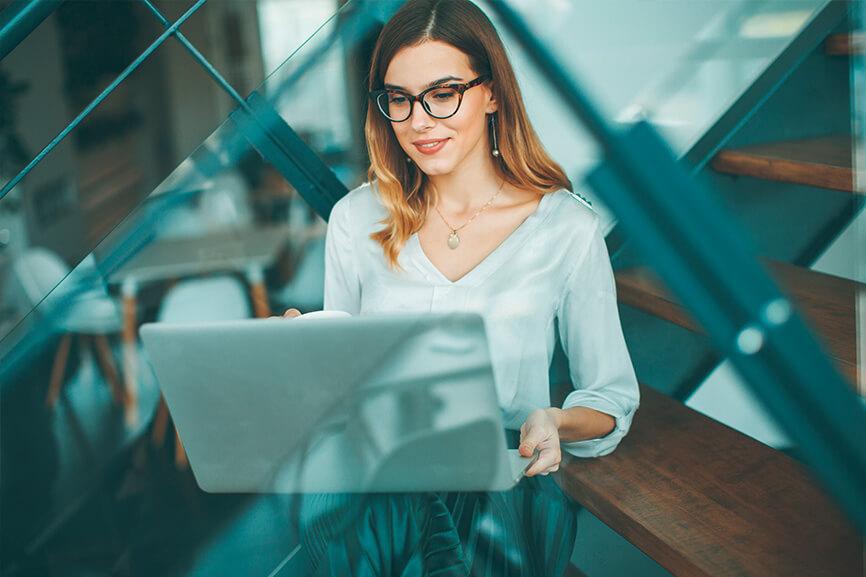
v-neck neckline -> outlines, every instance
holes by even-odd
[[[413,252],[412,256],[417,257],[416,261],[422,265],[422,269],[430,273],[439,281],[448,286],[461,286],[480,283],[496,270],[501,262],[505,262],[507,256],[521,246],[531,233],[542,223],[553,208],[551,204],[558,199],[548,198],[555,196],[561,199],[560,191],[543,194],[535,210],[527,217],[498,245],[470,270],[454,281],[450,280],[430,259],[421,246],[418,232],[412,234],[408,242],[408,246]]]

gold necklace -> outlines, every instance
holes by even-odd
[[[438,206],[434,205],[434,208],[445,223],[447,227],[451,230],[447,243],[448,247],[453,250],[459,247],[460,239],[456,232],[465,227],[475,219],[482,211],[486,209],[501,192],[504,185],[504,179],[503,179],[496,193],[464,224],[457,228],[451,226],[438,209]],[[437,190],[437,205],[439,195]]]

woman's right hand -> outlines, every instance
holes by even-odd
[[[289,308],[283,313],[282,317],[285,318],[294,318],[300,316],[302,314],[298,309],[294,308]]]

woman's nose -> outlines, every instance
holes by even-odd
[[[412,108],[411,117],[410,121],[413,129],[417,132],[424,132],[433,126],[434,120],[426,111],[420,101],[416,101]]]

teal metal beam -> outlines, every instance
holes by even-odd
[[[22,41],[59,7],[63,0],[15,0],[0,13],[0,60],[2,60]]]
[[[204,56],[188,40],[179,29],[175,29],[173,34],[220,87],[242,108],[246,107],[246,103],[243,98]],[[150,0],[141,0],[147,7],[164,26],[170,28],[171,23]]]
[[[249,107],[237,110],[231,114],[230,118],[253,147],[269,162],[274,166],[287,181],[291,183],[305,200],[323,219],[328,220],[332,206],[349,191],[313,150],[309,148],[282,118],[266,99],[254,91],[249,98]]]

